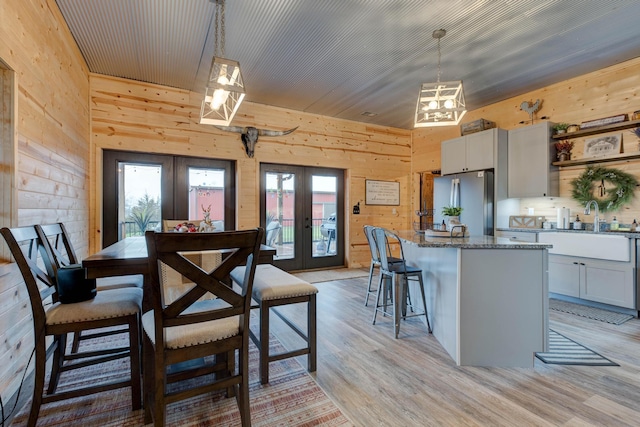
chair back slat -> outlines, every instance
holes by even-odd
[[[51,264],[52,255],[48,246],[43,243],[42,237],[33,225],[28,227],[4,228],[0,231],[5,240],[20,271],[29,294],[35,330],[44,330],[46,320],[44,307],[50,297],[53,304],[59,300],[54,284],[53,275],[55,270]]]
[[[372,259],[375,264],[380,263],[380,258],[375,240],[374,241],[373,231],[375,227],[368,225],[363,226],[363,227],[367,241],[369,245]]]
[[[401,261],[404,270],[405,264],[405,260],[403,252],[402,243],[399,237],[392,231],[377,227],[372,232],[377,247],[380,258],[380,262],[381,268],[387,271],[391,271],[390,265],[391,263],[396,264]],[[389,239],[393,239],[393,243],[399,245],[399,257],[391,261],[391,244]]]
[[[54,256],[54,261],[57,268],[72,264],[78,264],[79,260],[71,243],[69,235],[63,223],[53,223],[55,224],[38,225],[35,227],[40,229],[49,241],[51,251]]]
[[[149,293],[156,324],[161,326],[156,328],[157,340],[161,340],[162,327],[195,323],[236,315],[248,314],[254,274],[264,230],[261,228],[253,230],[233,231],[214,233],[184,233],[147,231],[145,235],[148,253],[150,270],[150,279],[144,290]],[[171,302],[165,301],[162,289],[162,264],[192,281],[195,285]],[[211,271],[207,271],[186,257],[189,252],[220,250],[224,253],[222,262]],[[185,313],[194,303],[209,292],[229,306],[210,312]],[[250,274],[246,275],[239,292],[229,286],[229,273],[235,268],[245,263]],[[248,316],[241,320],[248,323]]]

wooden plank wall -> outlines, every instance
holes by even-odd
[[[16,226],[62,221],[70,228],[74,244],[80,255],[85,256],[88,250],[89,198],[88,164],[89,158],[89,83],[88,70],[74,40],[71,36],[54,0],[2,0],[0,18],[0,60],[9,69],[14,71],[16,90],[14,107],[15,133],[13,162],[2,162],[3,173],[16,176],[13,200],[16,205],[3,208],[3,212],[17,212],[17,219],[9,220],[9,224]],[[16,391],[33,346],[31,311],[21,277],[14,264],[8,264],[0,261],[0,395],[4,401]]]
[[[542,108],[534,117],[536,123],[544,116],[548,116],[550,121],[580,124],[585,121],[612,116],[625,113],[630,115],[640,109],[640,57],[632,60],[571,79],[494,104],[478,110],[470,111],[463,119],[463,123],[482,118],[496,122],[498,127],[509,130],[530,124],[528,114],[519,108],[523,101],[535,102],[538,98],[543,101]],[[413,131],[412,164],[412,181],[419,181],[419,172],[440,169],[440,142],[460,135],[459,128],[418,129]],[[573,220],[577,212],[582,217],[583,207],[570,198],[571,190],[571,181],[577,177],[585,170],[586,165],[561,169],[560,174],[560,197],[554,198],[520,199],[520,214],[526,215],[529,208],[534,208],[535,215],[543,215],[555,222],[556,207],[567,207],[571,209]],[[609,221],[616,215],[621,224],[629,224],[636,218],[640,221],[640,191],[636,191],[635,200],[629,205],[624,207],[618,212],[607,213],[603,216]],[[640,159],[611,163],[601,163],[603,167],[619,169],[632,174],[640,180]],[[639,151],[639,140],[631,130],[622,131],[624,152],[632,152]],[[585,139],[578,138],[575,142],[572,158],[581,158]],[[420,198],[416,191],[413,196],[414,204]],[[593,218],[587,216],[587,222],[591,222]]]
[[[220,131],[216,127],[198,124],[202,94],[166,87],[99,75],[91,75],[92,139],[94,159],[90,176],[97,179],[92,183],[91,218],[91,249],[96,250],[100,247],[101,175],[99,171],[102,149],[113,149],[229,159],[237,162],[238,194],[237,224],[240,229],[259,225],[259,166],[261,162],[340,168],[346,171],[346,206],[344,214],[346,219],[346,255],[349,266],[368,265],[370,258],[368,246],[362,232],[363,224],[376,224],[395,229],[405,229],[410,226],[410,197],[412,190],[409,180],[411,160],[410,131],[336,119],[247,102],[241,105],[232,125],[284,130],[298,126],[297,131],[282,137],[260,137],[253,159],[246,156],[239,134]],[[401,184],[401,204],[393,216],[391,206],[368,206],[364,204],[365,179],[397,181]],[[352,206],[360,201],[361,215],[351,215]]]

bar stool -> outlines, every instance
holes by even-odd
[[[384,280],[391,280],[391,288],[393,297],[392,310],[395,327],[395,338],[398,338],[401,318],[420,316],[425,316],[427,324],[428,332],[432,334],[432,329],[429,321],[421,269],[406,265],[401,240],[396,234],[388,230],[376,227],[372,233],[376,243],[380,257],[380,276],[376,294],[376,305],[373,317],[373,324],[375,325],[377,313],[380,312],[384,315],[390,314],[387,310],[388,302],[383,286]],[[414,305],[407,301],[408,285],[409,280],[417,281],[419,285],[424,309],[414,310]],[[386,248],[390,246],[389,239],[393,239],[399,245],[401,262],[390,263]],[[407,314],[407,309],[411,310],[412,314]],[[384,302],[380,301],[384,294]]]
[[[376,267],[380,268],[380,258],[378,249],[374,238],[372,232],[375,227],[370,225],[364,225],[363,227],[366,238],[370,248],[371,255],[371,259],[365,301],[365,306],[368,306],[368,302],[369,296],[376,293],[376,288],[372,289],[372,285],[374,270]],[[402,262],[403,260],[399,258],[392,257],[389,246],[386,249],[388,263]]]

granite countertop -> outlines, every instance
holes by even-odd
[[[595,233],[591,230],[556,229],[555,228],[549,229],[522,228],[496,228],[497,231],[514,232],[519,232],[538,233],[545,232],[543,233],[552,232],[581,233],[591,234],[614,235],[618,235],[634,239],[640,239],[640,231],[636,232],[626,231],[602,231],[599,233]]]
[[[460,237],[445,237],[425,236],[424,234],[413,231],[401,231],[396,233],[403,241],[409,244],[414,244],[420,247],[428,247],[435,248],[439,247],[452,248],[475,249],[538,249],[551,248],[552,244],[540,243],[518,242],[509,240],[508,238],[489,236],[471,236],[462,238]]]

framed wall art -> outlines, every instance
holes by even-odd
[[[366,191],[365,204],[370,205],[389,205],[398,206],[400,203],[400,183],[393,181],[387,181],[365,180]]]
[[[587,158],[606,157],[613,154],[617,154],[621,152],[622,142],[622,133],[616,133],[618,134],[601,135],[591,138],[585,139],[583,157]]]

